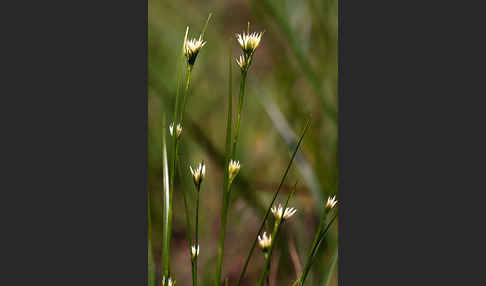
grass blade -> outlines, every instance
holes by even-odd
[[[303,286],[310,269],[314,262],[316,257],[316,253],[320,246],[322,242],[330,227],[333,223],[337,217],[337,213],[335,213],[335,214],[327,225],[325,229],[318,233],[317,239],[317,243],[314,244],[309,255],[301,277],[297,280],[300,281],[299,285]]]
[[[204,40],[205,33],[209,22],[212,16],[212,12],[210,12],[204,26],[200,35],[202,40],[203,38]]]
[[[237,283],[236,286],[239,286],[246,272],[247,267],[252,255],[258,240],[258,236],[261,232],[269,215],[271,208],[277,197],[285,180],[299,148],[304,136],[308,129],[310,125],[310,117],[307,121],[305,126],[302,132],[298,142],[293,153],[276,192],[275,193],[269,206],[267,209],[266,213],[257,233],[254,240],[247,257],[243,268]]]
[[[330,266],[323,280],[322,285],[323,286],[327,286],[331,278],[338,260],[338,252],[337,249],[332,259],[331,265]]]
[[[289,148],[296,145],[297,136],[290,127],[287,120],[277,106],[274,101],[267,97],[261,97],[262,104],[266,112],[270,118],[277,131],[285,141]],[[312,192],[312,193],[315,198],[316,208],[318,211],[318,217],[322,216],[323,212],[321,210],[320,206],[323,200],[323,195],[328,196],[328,191],[324,189],[324,195],[322,192],[323,189],[316,174],[308,161],[302,154],[302,152],[298,152],[296,159],[296,164],[301,175]]]
[[[163,189],[163,234],[162,261],[163,271],[164,275],[168,276],[169,270],[170,248],[170,210],[171,212],[170,201],[169,174],[168,162],[167,157],[166,131],[164,127],[162,134],[162,155]],[[163,126],[166,126],[165,115],[163,121]]]

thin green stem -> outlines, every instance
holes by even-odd
[[[187,70],[187,74],[186,83],[184,91],[182,109],[180,115],[180,122],[182,126],[183,122],[186,107],[188,95],[188,91],[189,89],[192,72],[193,67],[192,65],[188,65]]]
[[[271,260],[269,255],[268,254],[267,252],[264,256],[265,260],[264,266],[265,265],[267,264],[267,261]],[[270,275],[267,275],[266,278],[266,282],[267,286],[270,286],[270,279],[269,281]],[[268,262],[269,268],[271,264],[271,263],[272,262]]]
[[[309,250],[309,254],[308,254],[303,273],[309,272],[308,271],[308,269],[307,269],[310,264],[313,254],[319,241],[319,237],[325,225],[325,220],[327,216],[328,212],[326,207],[324,207],[323,215],[322,216],[312,244],[310,249]]]
[[[220,246],[218,250],[217,278],[218,284],[221,278],[222,262],[224,250],[226,230],[227,221],[229,205],[229,200],[231,192],[231,184],[227,180],[228,175],[226,172],[225,177],[225,183],[223,197],[222,217],[222,221],[220,237]],[[242,72],[242,77],[240,83],[240,90],[238,108],[237,118],[233,142],[233,145],[231,149],[231,158],[235,159],[236,148],[238,140],[239,129],[240,125],[241,115],[243,104],[244,92],[246,80],[246,72]],[[229,159],[226,160],[225,169],[229,168],[228,167]],[[231,57],[230,60],[230,80],[231,82]],[[229,99],[230,105],[232,100],[230,95]],[[226,134],[230,134],[231,139],[231,132]],[[231,90],[230,93],[231,96]]]
[[[196,209],[195,228],[195,246],[198,251],[199,245],[198,238],[198,234],[199,214],[199,203],[200,183],[196,191],[197,191],[196,196]],[[198,271],[197,273],[198,263],[198,255],[195,255],[194,262],[194,276],[193,285],[196,286],[197,284],[197,279]]]
[[[220,237],[218,252],[218,259],[217,264],[215,285],[218,286],[221,280],[222,265],[225,236],[226,225],[227,219],[228,190],[229,186],[228,167],[231,156],[231,152],[232,116],[232,50],[231,39],[229,43],[228,72],[228,111],[227,115],[226,138],[226,152],[224,166],[224,181],[223,185],[222,206],[221,220],[222,220],[221,226]]]
[[[304,136],[308,129],[310,125],[310,117],[307,121],[292,155],[288,165],[286,169],[279,185],[277,189],[267,210],[263,220],[258,230],[247,257],[243,268],[237,283],[236,286],[239,286],[245,274],[250,260],[258,240],[258,236],[261,232],[269,215],[271,208],[277,197],[285,180],[299,148]]]
[[[236,154],[236,147],[238,142],[239,132],[241,117],[242,109],[244,102],[245,87],[246,85],[247,71],[243,71],[242,74],[240,82],[240,88],[239,97],[238,108],[237,117],[234,136],[232,150],[232,156],[233,160]]]
[[[188,237],[188,248],[189,260],[192,264],[191,254],[192,234],[192,230],[190,220],[190,215],[188,202],[187,197],[187,192],[183,187],[181,191],[182,192],[184,205],[185,215],[186,226],[186,230]],[[181,164],[179,159],[177,165],[179,174],[183,174],[181,167]],[[191,270],[193,270],[193,268],[191,265]]]
[[[218,279],[217,286],[218,284],[219,286],[222,269],[222,264],[223,256],[225,241],[226,230],[228,211],[228,204],[229,198],[228,200],[229,194],[228,196],[230,186],[227,182],[228,188],[223,196],[222,222],[220,236],[220,244],[218,250],[218,258],[217,275]]]

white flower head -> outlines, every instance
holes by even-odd
[[[180,136],[182,132],[182,126],[179,124],[177,124],[176,131],[177,138],[180,137]],[[174,127],[174,123],[171,123],[169,126],[169,131],[171,136],[173,136]]]
[[[248,34],[244,32],[241,34],[237,34],[236,37],[238,42],[247,56],[251,56],[255,50],[259,45],[263,34],[262,32],[258,33],[254,32],[250,34],[248,32]]]
[[[282,205],[280,203],[278,207],[274,206],[271,209],[272,212],[276,219],[281,219],[285,220],[289,218],[293,215],[294,215],[297,210],[294,208],[286,208],[284,212]]]
[[[192,173],[194,183],[198,190],[199,190],[200,185],[205,176],[206,171],[205,164],[202,162],[203,163],[199,163],[198,167],[193,169],[190,165],[190,169],[191,175]]]
[[[267,251],[271,244],[272,240],[272,238],[270,234],[267,236],[266,232],[264,232],[261,237],[259,234],[258,238],[259,244],[261,248],[264,252]]]
[[[338,202],[335,198],[335,196],[331,197],[329,197],[326,203],[325,208],[330,209],[334,208],[335,206]]]
[[[167,277],[163,276],[162,279],[162,286],[174,286],[176,282],[175,280],[174,279],[173,281],[171,277]]]
[[[187,59],[189,65],[193,66],[200,50],[206,43],[202,39],[200,35],[198,39],[194,38],[186,41],[184,51],[184,53]]]
[[[241,71],[243,71],[247,70],[248,67],[247,62],[244,56],[245,55],[240,55],[236,60],[237,65],[240,67]]]
[[[191,247],[191,255],[192,259],[196,258],[199,254],[200,249],[199,245],[195,245]]]
[[[239,161],[236,161],[230,160],[228,168],[229,174],[229,183],[231,184],[234,179],[239,172],[240,168],[240,164]]]

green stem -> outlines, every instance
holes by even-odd
[[[196,191],[197,191],[196,198],[196,210],[195,229],[195,247],[199,248],[198,235],[198,231],[199,211],[199,199],[200,185],[199,185]],[[198,261],[198,255],[196,255],[194,259],[194,273],[193,286],[196,286],[197,284],[197,279],[198,271],[197,273]]]
[[[229,194],[231,186],[228,182],[224,183],[228,186],[223,196],[222,222],[221,226],[220,237],[220,244],[218,250],[217,276],[216,285],[219,285],[221,277],[223,256],[225,241],[226,229],[228,212],[229,198]]]
[[[268,260],[269,261],[268,264],[270,269],[271,265],[270,258],[268,254],[265,254],[265,266]],[[266,278],[266,282],[267,286],[270,286],[270,275],[267,275]]]
[[[192,264],[191,254],[192,232],[190,220],[190,215],[189,208],[186,191],[183,187],[181,191],[182,192],[184,205],[185,214],[186,226],[186,230],[188,237],[188,246],[189,260]],[[178,170],[179,174],[183,174],[181,167],[180,161],[177,162]],[[193,270],[193,268],[191,265],[191,270]]]
[[[223,255],[225,236],[227,209],[227,196],[229,185],[228,171],[228,167],[230,159],[231,150],[232,118],[232,50],[231,39],[229,43],[228,72],[228,111],[227,115],[226,138],[226,152],[224,166],[224,181],[223,185],[222,206],[222,214],[221,212],[222,219],[218,252],[218,259],[217,264],[215,285],[218,286],[221,280],[222,265]]]
[[[245,88],[246,84],[247,73],[245,70],[242,74],[240,84],[239,100],[238,104],[238,108],[237,119],[236,123],[234,136],[232,150],[232,156],[233,160],[236,154],[236,146],[238,142],[239,132],[239,130],[241,118],[242,109],[244,101]]]
[[[187,102],[188,95],[188,91],[190,84],[191,77],[193,66],[189,65],[188,64],[187,70],[186,87],[185,85],[184,94],[182,108],[180,115],[180,120],[181,126],[183,123],[184,115]]]
[[[228,213],[229,205],[229,200],[231,192],[231,185],[227,180],[228,174],[226,170],[225,171],[225,183],[223,197],[222,220],[221,230],[220,237],[220,245],[218,251],[217,278],[218,285],[221,278],[222,262],[224,250],[226,229]],[[231,159],[234,159],[236,151],[236,146],[238,141],[238,137],[241,117],[246,79],[246,72],[244,72],[241,79],[240,84],[240,89],[238,109],[237,118],[233,142]],[[229,158],[226,159],[225,170],[228,169]],[[231,103],[232,99],[231,96],[229,98],[229,113],[231,109]],[[231,81],[231,58],[230,60],[230,83]],[[230,94],[231,95],[231,86],[230,88]],[[230,137],[231,139],[231,133],[229,133]]]
[[[310,117],[307,121],[292,155],[288,165],[285,171],[277,190],[274,195],[270,204],[267,210],[263,220],[258,230],[247,257],[243,268],[237,283],[236,286],[239,286],[244,276],[255,247],[257,243],[258,239],[258,235],[260,234],[271,211],[271,208],[277,197],[286,178],[295,157],[300,146],[304,136],[310,125]]]
[[[314,252],[319,241],[319,237],[325,225],[325,219],[327,216],[327,209],[324,207],[323,215],[322,216],[317,230],[311,247],[309,250],[309,254],[308,254],[304,269],[305,276],[306,275],[307,275],[308,270],[308,266],[309,266]]]

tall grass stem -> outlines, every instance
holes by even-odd
[[[232,51],[231,38],[229,44],[228,71],[228,110],[227,115],[226,138],[226,151],[224,165],[224,179],[222,197],[222,202],[221,227],[218,254],[217,264],[215,285],[217,286],[220,284],[221,278],[223,255],[225,236],[226,221],[227,207],[227,191],[229,187],[229,173],[228,168],[231,157],[232,120]]]

